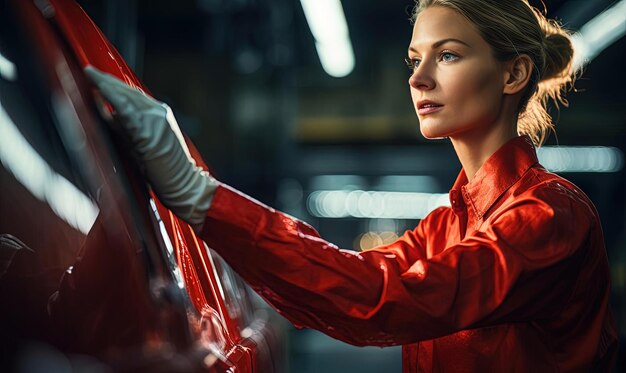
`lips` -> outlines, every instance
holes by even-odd
[[[433,113],[441,110],[445,106],[443,105],[433,101],[427,100],[423,100],[416,103],[417,110],[419,115],[425,115]]]

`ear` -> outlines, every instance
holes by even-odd
[[[505,63],[505,75],[503,93],[513,95],[523,90],[527,86],[532,74],[533,68],[533,63],[530,57],[526,54],[522,54]]]

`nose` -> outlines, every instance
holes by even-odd
[[[408,82],[411,87],[418,90],[425,90],[423,91],[432,90],[436,86],[435,81],[429,68],[426,63],[422,62],[413,72],[410,77]]]

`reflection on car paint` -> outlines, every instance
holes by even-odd
[[[6,80],[11,81],[15,81],[17,78],[17,70],[15,65],[9,60],[0,52],[0,76]]]
[[[54,213],[68,224],[86,235],[93,225],[99,210],[96,204],[67,179],[53,170],[50,166],[23,136],[0,102],[0,155],[0,160],[6,168],[33,196],[49,205]]]

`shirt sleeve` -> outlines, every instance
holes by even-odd
[[[588,219],[568,196],[546,203],[550,196],[531,195],[518,201],[493,219],[487,230],[468,237],[437,255],[427,258],[419,227],[414,231],[409,231],[394,244],[361,253],[341,249],[322,239],[309,225],[257,202],[227,186],[218,187],[201,236],[215,250],[263,297],[280,313],[297,326],[317,329],[333,337],[355,345],[399,345],[447,335],[460,330],[508,321],[551,316],[558,312],[554,305],[563,305],[571,291],[582,252],[578,249],[588,233]],[[441,232],[425,232],[436,236]],[[577,218],[576,228],[571,223]]]

